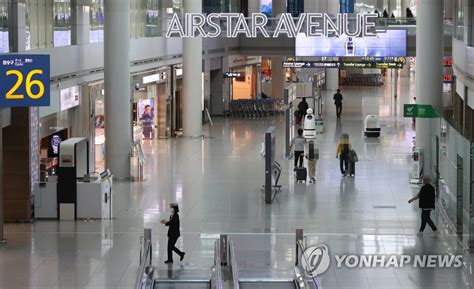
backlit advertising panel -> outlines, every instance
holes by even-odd
[[[406,30],[389,30],[382,32],[377,33],[376,37],[349,37],[345,35],[338,37],[310,37],[300,33],[296,38],[296,56],[331,57],[364,57],[371,56],[378,57],[382,56],[401,57],[405,57],[407,53],[407,40]]]

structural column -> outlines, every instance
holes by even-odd
[[[22,52],[26,50],[26,7],[25,0],[10,0],[8,4],[8,8],[9,34],[9,44],[10,52]]]
[[[184,38],[183,43],[183,94],[184,98],[183,107],[183,135],[189,137],[198,137],[202,136],[202,62],[203,56],[202,52],[203,48],[202,41],[202,37],[195,37],[191,38]],[[202,13],[202,0],[184,0],[184,13]]]
[[[377,0],[376,3],[376,7],[375,7],[378,11],[380,15],[381,16],[382,16],[384,9],[384,0]]]
[[[76,45],[87,44],[90,42],[90,4],[91,0],[71,0],[71,14],[72,20],[71,39],[72,45]]]
[[[106,168],[109,168],[114,175],[119,178],[128,178],[131,176],[130,163],[130,155],[132,139],[131,102],[130,67],[130,4],[128,0],[104,0],[105,19],[104,30],[105,101],[105,128]]]
[[[416,53],[417,57],[416,72],[416,80],[417,104],[431,105],[436,109],[442,108],[443,78],[443,53],[444,49],[443,42],[443,15],[444,5],[443,0],[419,0],[417,3],[417,26]],[[436,149],[431,146],[431,119],[419,118],[416,123],[416,144],[424,149],[424,156],[423,171],[425,175],[430,175],[432,171],[431,149]]]
[[[388,9],[387,11],[389,15],[390,18],[393,12],[395,15],[394,11],[395,12],[397,8],[397,0],[388,0]]]
[[[330,69],[326,69],[326,86],[327,90],[329,90],[334,91],[338,89],[339,85],[339,69],[335,69],[334,68]],[[332,14],[336,14],[339,13],[339,1],[327,0],[328,6],[328,13]],[[338,60],[336,57],[334,60]]]
[[[407,17],[406,10],[408,8],[407,4],[407,0],[401,0],[401,16],[405,18]]]
[[[278,56],[272,56],[271,70],[272,74],[272,98],[278,99],[282,99],[283,97],[285,86],[285,71],[282,65],[283,60],[284,62],[284,57]],[[281,14],[286,13],[286,1],[282,0],[273,1],[272,13],[273,13],[272,17],[277,18]]]

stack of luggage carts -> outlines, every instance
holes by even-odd
[[[348,77],[343,78],[342,83],[343,85],[352,86],[380,86],[384,84],[383,78],[381,75],[377,74],[369,75],[371,74],[363,75],[357,74],[354,74],[350,75],[346,76]]]
[[[250,100],[246,99],[247,100],[235,100],[231,101],[230,113],[234,117],[243,117],[254,118],[270,116],[276,115],[284,113],[283,102],[271,99],[254,99]]]

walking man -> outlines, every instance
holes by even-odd
[[[435,209],[435,204],[436,198],[435,189],[430,183],[430,178],[424,175],[423,180],[423,185],[421,189],[417,195],[407,202],[411,203],[416,200],[419,200],[419,207],[422,211],[421,218],[421,226],[419,231],[418,236],[423,236],[423,232],[427,223],[433,231],[433,237],[437,237],[437,228],[432,220],[430,215],[431,211]]]
[[[341,93],[340,89],[337,89],[337,93],[335,94],[334,95],[334,102],[336,107],[336,111],[337,117],[339,120],[341,117],[342,109],[342,105],[343,97]]]

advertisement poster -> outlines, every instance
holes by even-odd
[[[272,0],[261,0],[260,12],[264,14],[268,17],[271,18],[272,16]]]
[[[287,0],[287,13],[290,13],[293,17],[297,17],[302,13],[304,13],[304,0]]]
[[[138,110],[139,118],[143,128],[143,135],[144,139],[153,139],[154,135],[154,115],[155,111],[154,104],[154,100],[152,99],[143,99],[145,100],[140,100],[138,103]]]
[[[355,7],[355,0],[340,0],[340,13],[354,13]]]
[[[369,56],[380,57],[405,57],[407,53],[407,41],[406,30],[388,30],[384,33],[378,33],[376,37],[350,37],[346,36],[336,37],[308,37],[303,34],[299,34],[296,39],[296,56],[333,57],[365,57]]]

